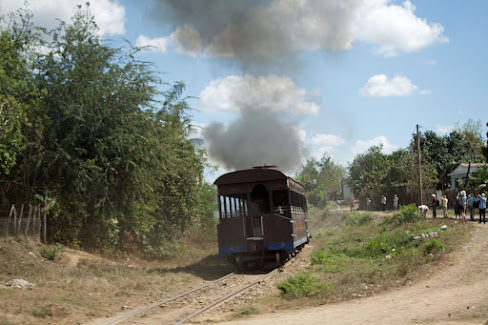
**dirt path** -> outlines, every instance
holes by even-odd
[[[376,296],[304,310],[262,315],[239,321],[220,323],[218,324],[264,324],[268,325],[299,324],[329,324],[333,325],[348,324],[434,324],[438,325],[443,324],[488,324],[488,225],[476,223],[472,239],[453,253],[445,263],[435,268],[427,269],[428,274],[425,279],[409,286]]]

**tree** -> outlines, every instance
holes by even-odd
[[[195,213],[202,200],[203,153],[195,148],[187,138],[189,107],[182,95],[185,85],[181,82],[169,87],[161,82],[150,63],[137,61],[134,55],[138,48],[113,48],[104,44],[98,35],[97,27],[88,9],[79,8],[71,23],[60,22],[58,27],[50,31],[44,30],[50,52],[44,55],[39,54],[34,61],[33,80],[44,95],[41,103],[29,111],[29,123],[24,123],[24,142],[18,153],[18,163],[12,168],[10,177],[1,176],[0,181],[9,182],[24,190],[9,191],[6,198],[11,201],[30,200],[34,197],[49,198],[58,207],[48,220],[51,240],[80,245],[89,248],[111,249],[118,247],[137,247],[149,254],[160,256],[164,254],[164,246],[176,233],[185,231],[202,214]]]
[[[313,158],[307,160],[296,178],[304,187],[307,192],[307,198],[309,203],[313,205],[321,208],[325,207],[327,200],[333,200],[339,197],[341,189],[341,181],[345,174],[344,168],[336,164],[332,161],[331,157],[324,155],[319,162]]]
[[[349,166],[349,174],[352,182],[350,182],[352,189],[356,196],[364,198],[366,197],[379,198],[382,194],[386,194],[389,185],[384,182],[389,169],[389,163],[387,156],[382,153],[382,145],[370,147],[365,153],[357,155],[353,161]]]
[[[30,94],[29,85],[30,78],[27,72],[24,61],[19,52],[19,44],[17,44],[8,31],[1,31],[0,38],[0,142],[0,174],[9,174],[12,167],[16,164],[18,152],[23,142],[22,125],[26,117],[25,111],[29,103],[28,94]]]

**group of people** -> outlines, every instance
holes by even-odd
[[[472,192],[468,198],[466,191],[462,190],[456,197],[455,208],[455,212],[456,218],[462,217],[463,221],[466,221],[467,216],[466,216],[468,209],[470,213],[470,220],[474,221],[475,210],[478,209],[480,217],[479,218],[479,223],[486,223],[486,207],[487,199],[485,193],[478,194],[477,198]]]
[[[479,211],[479,223],[486,223],[486,207],[487,199],[485,193],[481,193],[476,197],[472,192],[468,197],[465,190],[463,190],[457,194],[454,207],[455,215],[456,219],[460,218],[464,221],[467,221],[467,212],[469,209],[470,215],[470,220],[474,222],[474,215],[477,208]],[[441,201],[438,200],[436,195],[432,193],[432,200],[430,206],[432,208],[433,218],[437,218],[437,207],[441,206],[443,210],[444,218],[448,218],[448,203],[449,201],[446,195],[442,195]],[[424,215],[425,217],[429,207],[425,205],[421,205],[418,207]]]
[[[469,209],[470,215],[470,220],[474,222],[474,215],[477,208],[480,216],[479,223],[486,223],[486,209],[487,199],[485,193],[481,193],[476,197],[472,192],[468,197],[465,190],[463,190],[457,194],[455,204],[455,213],[456,219],[460,218],[464,221],[467,221],[467,212]],[[449,201],[446,195],[443,195],[439,201],[436,194],[432,194],[432,199],[430,206],[432,209],[433,218],[437,218],[437,208],[441,206],[444,218],[448,218],[448,203]],[[382,211],[386,210],[387,199],[385,195],[382,195],[380,200]],[[398,210],[399,198],[395,193],[393,200],[393,208]],[[420,205],[418,207],[425,217],[429,208],[427,205]],[[355,201],[353,197],[350,203],[351,211],[353,211],[355,207]],[[371,199],[367,197],[366,204],[368,210],[370,209]],[[337,210],[339,210],[340,201],[337,201]]]

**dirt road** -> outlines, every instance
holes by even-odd
[[[268,325],[301,324],[328,324],[332,325],[349,324],[431,324],[440,325],[451,324],[462,325],[467,324],[488,325],[488,225],[476,223],[472,239],[449,256],[447,261],[435,268],[426,269],[427,274],[425,279],[414,284],[380,295],[351,301],[298,311],[290,311],[282,313],[259,315],[243,320],[218,324],[264,324]]]

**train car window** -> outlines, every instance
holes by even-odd
[[[265,186],[261,184],[257,184],[259,185],[254,186],[253,190],[251,194],[251,199],[253,203],[253,208],[257,211],[252,211],[254,212],[258,215],[265,214],[270,212],[270,207],[269,196],[268,191],[267,191]]]
[[[302,195],[292,191],[291,194],[291,211],[294,213],[304,213],[305,211],[304,198]]]
[[[287,190],[280,190],[278,191],[274,191],[273,194],[273,212],[278,214],[285,215],[289,212],[288,194]]]

